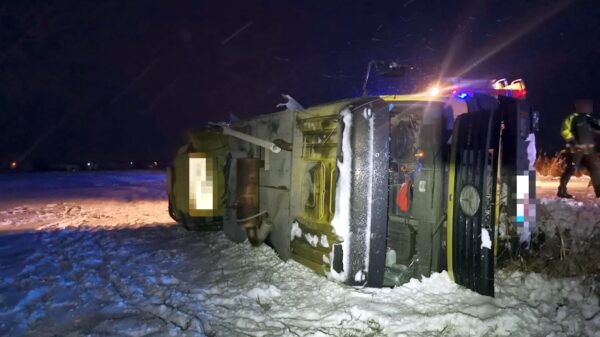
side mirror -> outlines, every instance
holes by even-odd
[[[408,67],[404,65],[401,65],[395,62],[388,62],[371,60],[368,64],[364,80],[363,79],[362,92],[363,96],[367,96],[367,86],[370,76],[371,72],[374,72],[377,76],[382,77],[402,77],[406,76],[407,71]]]
[[[375,65],[375,71],[377,75],[384,77],[404,77],[407,72],[407,67],[403,65],[398,64],[395,62],[376,62]]]

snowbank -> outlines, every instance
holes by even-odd
[[[343,129],[341,141],[342,143],[342,161],[338,160],[337,165],[339,176],[336,184],[335,207],[335,213],[333,218],[331,224],[335,233],[342,242],[342,251],[343,255],[342,260],[342,269],[339,273],[332,267],[330,271],[330,277],[340,282],[345,282],[349,277],[350,260],[349,251],[349,247],[352,234],[350,230],[350,207],[352,171],[352,154],[351,138],[352,122],[353,116],[349,109],[345,109],[340,113],[343,123]],[[333,253],[333,249],[329,260],[334,261]]]
[[[541,206],[539,212],[541,228],[547,235],[553,236],[561,232],[569,231],[572,236],[582,240],[587,240],[595,235],[600,234],[600,203],[593,199],[589,199],[580,201],[569,199],[547,198],[543,198],[539,201]]]

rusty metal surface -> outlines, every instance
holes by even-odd
[[[259,172],[261,165],[261,160],[257,158],[239,158],[237,161],[237,217],[239,225],[247,229],[258,228],[260,221],[260,216],[255,216],[260,213],[259,204]],[[246,220],[239,221],[244,218]]]

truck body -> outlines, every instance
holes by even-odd
[[[402,284],[412,278],[446,270],[454,281],[485,295],[493,296],[495,259],[502,241],[524,246],[535,224],[535,175],[532,171],[531,147],[536,115],[527,100],[507,96],[507,92],[452,94],[444,95],[398,95],[354,98],[316,106],[300,111],[285,111],[262,115],[227,125],[219,124],[189,134],[187,143],[179,151],[168,174],[169,212],[174,219],[191,229],[210,230],[221,229],[233,241],[270,245],[283,260],[293,259],[320,274],[349,285],[378,287]]]

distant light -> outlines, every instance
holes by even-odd
[[[461,99],[466,99],[464,98],[468,97],[468,93],[464,92],[457,95],[457,97]]]
[[[129,164],[131,165],[134,165],[134,162],[132,161],[131,160]]]
[[[89,167],[91,166],[91,163],[89,162],[88,161],[86,165]]]
[[[425,154],[423,150],[419,149],[416,153],[415,156],[417,159],[421,159],[423,158]]]
[[[10,163],[10,169],[14,169],[13,170],[17,168],[17,163],[18,162],[14,161]]]
[[[440,91],[441,90],[437,87],[432,87],[434,88],[431,88],[429,93],[430,93],[431,96],[435,96],[439,95]]]

